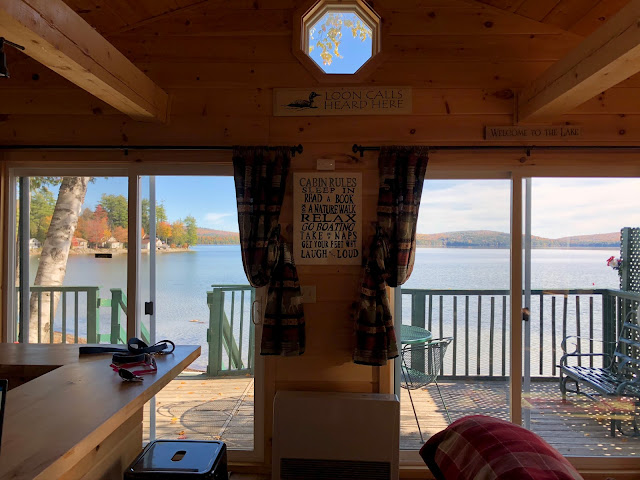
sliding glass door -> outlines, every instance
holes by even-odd
[[[255,330],[252,315],[256,293],[248,284],[242,265],[239,243],[233,177],[177,175],[141,176],[141,245],[140,262],[141,326],[154,340],[170,339],[178,344],[200,345],[201,356],[155,397],[145,409],[145,438],[223,440],[235,458],[255,458],[255,393],[256,389]]]
[[[640,227],[640,180],[632,178],[528,178],[530,206],[523,218],[531,226],[525,237],[524,317],[529,336],[524,337],[525,385],[522,402],[524,425],[536,432],[564,455],[584,457],[599,456],[640,456],[640,442],[633,427],[639,413],[636,398],[603,397],[600,392],[582,383],[579,390],[591,396],[568,392],[564,401],[560,385],[560,364],[566,360],[570,365],[579,365],[587,369],[607,367],[608,363],[602,354],[613,351],[616,334],[627,306],[638,302],[640,295],[634,286],[625,284],[623,272],[638,260],[625,253],[629,245],[622,240],[625,229]],[[611,434],[611,422],[614,411],[620,427],[614,438]],[[621,256],[627,262],[621,270],[617,261]],[[578,354],[563,358],[565,352]],[[575,385],[570,381],[569,390],[575,390]]]
[[[511,371],[510,352],[511,335],[510,318],[510,180],[425,180],[418,222],[417,248],[413,273],[401,289],[401,323],[398,327],[406,376],[399,371],[401,406],[401,449],[417,449],[430,436],[446,427],[448,423],[466,415],[483,414],[508,420],[510,416],[508,391]],[[438,353],[443,355],[443,365],[435,373],[435,379],[423,388],[411,389],[411,371],[430,369],[431,348],[437,348],[437,339],[446,339]],[[417,344],[406,335],[417,329],[427,330],[431,337]]]

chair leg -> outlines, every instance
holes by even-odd
[[[415,408],[414,404],[412,399],[411,390],[412,389],[408,388],[406,389],[409,395],[412,407],[418,428],[421,440],[424,443],[423,435],[422,435],[417,414]],[[402,370],[402,373],[405,383],[410,386],[411,384],[408,380],[404,370]]]
[[[410,401],[411,403],[418,428],[421,440],[424,443],[423,435],[422,435],[417,414],[415,408],[412,398],[410,389],[407,389],[408,394],[409,392]]]
[[[561,371],[560,376],[560,387],[562,398],[562,404],[566,403],[566,392],[567,394],[566,384],[568,377],[564,377]]]
[[[439,394],[445,410],[449,424],[451,423],[451,419],[445,402],[438,384],[437,380],[434,380]]]

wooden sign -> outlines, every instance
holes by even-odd
[[[308,173],[298,172],[294,174],[294,261],[300,265],[341,264],[346,265],[360,265],[362,260],[362,173],[349,173],[339,172],[322,173],[312,172]]]
[[[502,140],[506,141],[511,140],[570,140],[581,137],[582,133],[581,127],[564,125],[545,125],[541,126],[485,126],[485,140]]]
[[[306,89],[274,89],[274,116],[283,116],[376,115],[404,115],[412,113],[412,92],[410,87],[384,87],[374,86],[358,87],[340,87],[330,88],[314,87]]]

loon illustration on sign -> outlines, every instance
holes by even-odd
[[[369,86],[365,87],[347,87],[300,89],[274,89],[274,116],[309,116],[382,115],[406,115],[412,113],[412,92],[410,87],[392,87]]]

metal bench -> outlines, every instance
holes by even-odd
[[[620,333],[612,356],[607,353],[580,353],[580,337],[570,336],[564,339],[562,343],[563,355],[560,361],[560,386],[563,402],[566,402],[566,392],[584,395],[595,400],[599,396],[615,399],[622,397],[630,397],[634,403],[634,411],[631,424],[634,436],[640,435],[638,428],[636,415],[640,402],[640,328],[637,310],[632,310],[626,316],[620,329]],[[611,420],[611,436],[615,438],[617,430],[624,434],[621,419],[617,417],[618,409],[615,402],[611,402],[612,415]],[[581,365],[581,358],[603,357],[603,368]],[[575,352],[567,352],[567,343],[572,339],[577,339]],[[596,393],[580,390],[580,385],[587,386]],[[566,387],[568,382],[573,382],[576,390],[570,390]],[[569,365],[570,359],[577,359],[577,365]]]

